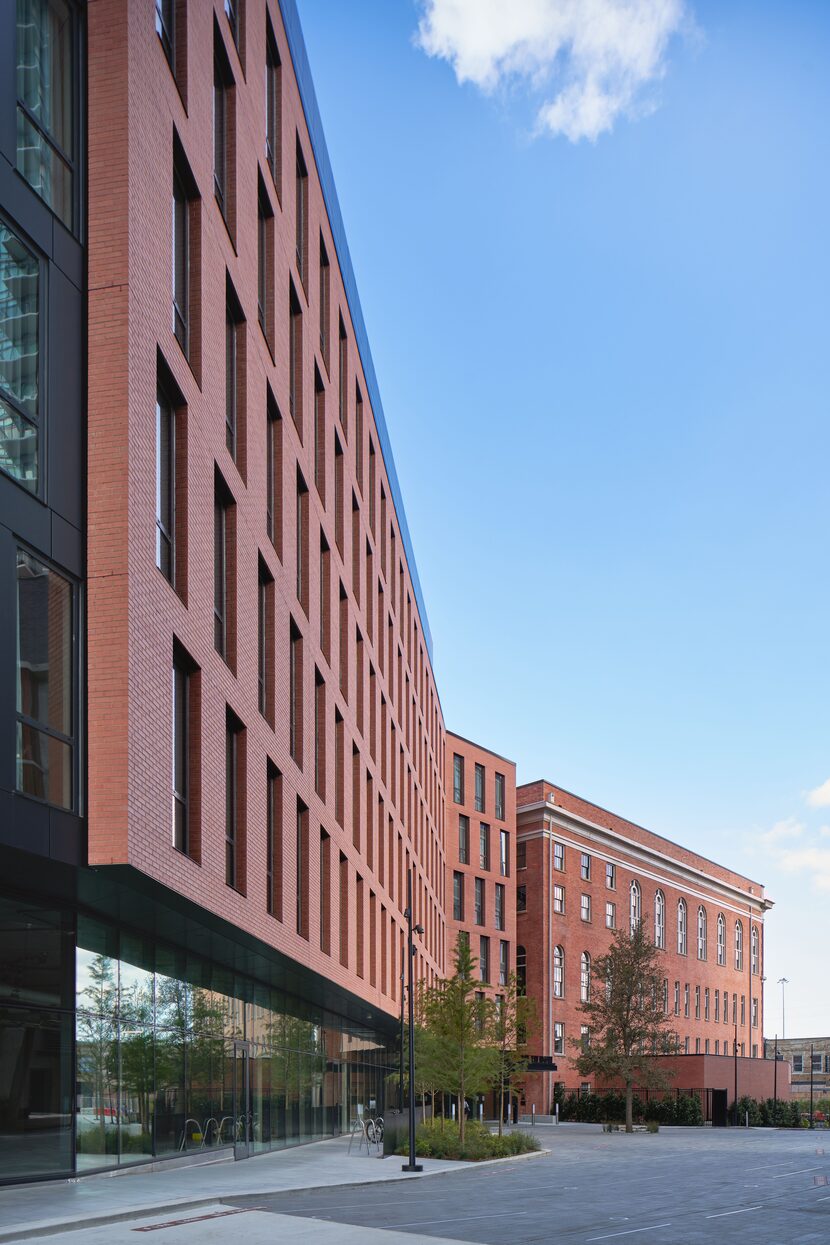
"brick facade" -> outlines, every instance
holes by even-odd
[[[431,980],[445,965],[443,807],[444,727],[412,568],[378,427],[279,5],[271,0],[247,0],[237,48],[222,2],[179,4],[175,78],[147,6],[117,0],[89,6],[89,527],[89,864],[129,865],[389,1013],[397,1011],[406,869],[415,869],[415,917],[427,930],[419,945],[417,974]],[[200,760],[190,786],[201,812],[186,854],[174,848],[171,832],[171,678],[175,645],[198,673],[198,706],[190,736]],[[156,566],[156,393],[160,373],[175,392],[177,431],[177,570],[173,586]],[[171,262],[174,160],[187,169],[190,339],[186,355],[173,331]],[[214,645],[214,496],[219,487],[227,509],[227,660]],[[226,714],[239,730],[237,881],[225,883]],[[279,163],[273,173],[266,156],[265,74],[267,22],[280,59]],[[228,129],[224,214],[214,187],[213,99],[215,56],[226,76]],[[280,776],[278,903],[268,912],[266,822],[269,765]],[[226,436],[226,317],[230,288],[237,325],[236,454]],[[270,713],[258,704],[258,570],[263,567],[269,593],[266,666],[273,689]],[[292,633],[297,640],[298,747],[292,755],[288,706]],[[264,325],[258,313],[258,212],[268,212]],[[267,523],[269,427],[277,477],[272,527]],[[305,183],[296,194],[298,159],[305,165]],[[306,219],[299,248],[297,211]]]
[[[497,995],[508,974],[515,971],[516,916],[515,889],[516,798],[515,763],[448,731],[446,738],[446,913],[449,968],[460,931],[467,935],[485,994]],[[486,939],[489,950],[489,972],[483,977],[482,939]],[[463,774],[460,791],[456,791],[456,767],[460,759]],[[502,973],[502,943],[506,944],[506,973]],[[477,914],[477,892],[481,910]],[[497,797],[497,785],[504,799]],[[484,798],[477,800],[477,790]]]
[[[688,1055],[734,1055],[734,1042],[748,1060],[763,1058],[763,935],[765,914],[771,905],[761,885],[549,783],[537,782],[518,787],[517,798],[518,841],[526,866],[517,870],[518,904],[517,932],[518,954],[526,956],[527,991],[537,1002],[540,1022],[539,1053],[554,1056],[557,1072],[531,1079],[528,1101],[536,1101],[538,1110],[548,1109],[554,1079],[571,1088],[583,1082],[573,1067],[575,1041],[579,1042],[583,1021],[580,1009],[584,971],[610,946],[613,928],[625,927],[632,918],[632,902],[654,941],[660,941],[671,1027]],[[705,914],[705,936],[698,940],[698,912]],[[657,911],[662,896],[662,940],[658,936]],[[719,946],[719,923],[723,922],[722,950]],[[705,1069],[718,1066],[707,1060]]]

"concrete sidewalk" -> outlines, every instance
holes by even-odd
[[[402,1173],[400,1157],[381,1158],[348,1152],[348,1136],[254,1157],[241,1162],[217,1160],[211,1163],[144,1172],[139,1169],[38,1184],[15,1186],[0,1190],[0,1242],[9,1243],[34,1237],[115,1223],[141,1215],[151,1215],[215,1204],[219,1199],[388,1181],[411,1181],[448,1172],[480,1168],[479,1164],[423,1159],[423,1174]]]

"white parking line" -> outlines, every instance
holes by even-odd
[[[764,1208],[760,1204],[758,1205],[731,1211],[708,1215],[706,1217],[707,1219],[711,1219],[745,1213]]]
[[[526,1215],[528,1211],[513,1211],[509,1212],[492,1212],[488,1214],[465,1216],[446,1217],[423,1221],[407,1221],[407,1229],[414,1226],[427,1226],[432,1224],[458,1222],[463,1222],[487,1218],[488,1219],[507,1216],[519,1216]],[[395,1230],[394,1225],[389,1225],[386,1230],[392,1231]]]
[[[821,1165],[814,1166],[790,1172],[780,1174],[776,1176],[772,1177],[772,1179],[779,1179],[798,1174],[802,1174],[807,1172],[819,1170]]]
[[[594,1242],[613,1238],[667,1227],[671,1226],[671,1222],[668,1222],[655,1225],[650,1225],[645,1227],[607,1234],[591,1238],[587,1238],[587,1242]]]

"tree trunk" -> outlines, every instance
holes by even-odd
[[[503,1134],[503,1123],[504,1101],[504,1079],[503,1074],[500,1075],[499,1092],[499,1109],[498,1132],[500,1138]]]
[[[625,1085],[626,1093],[625,1124],[625,1131],[629,1133],[633,1132],[633,1083],[627,1080]]]
[[[462,1091],[458,1096],[459,1130],[459,1138],[461,1145],[464,1142],[465,1130],[464,1096]]]

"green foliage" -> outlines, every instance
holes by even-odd
[[[490,1011],[488,1028],[484,1040],[493,1050],[492,1087],[496,1092],[499,1136],[503,1133],[504,1099],[518,1092],[523,1085],[527,1067],[526,1051],[528,1039],[538,1031],[539,1024],[535,1001],[521,993],[516,975],[512,972],[501,992],[501,1002]]]
[[[416,1131],[416,1153],[418,1157],[465,1161],[478,1161],[537,1151],[540,1147],[536,1139],[523,1132],[516,1132],[505,1135],[492,1134],[481,1124],[472,1120],[467,1122],[463,1138],[457,1122],[447,1121],[431,1121],[421,1124]],[[401,1144],[396,1153],[403,1155],[408,1154],[408,1145]]]
[[[646,1128],[648,1132],[653,1134],[659,1132],[659,1125],[657,1121],[653,1119],[649,1119],[646,1123]]]
[[[605,1079],[622,1081],[626,1092],[626,1128],[630,1130],[633,1120],[633,1087],[635,1083],[647,1087],[665,1087],[667,1077],[651,1056],[651,1052],[671,1047],[670,1022],[663,1007],[663,973],[657,950],[640,922],[633,929],[623,928],[617,931],[607,954],[595,958],[592,963],[589,1000],[581,1002],[580,1009],[590,1034],[590,1042],[571,1040],[577,1054],[575,1066],[580,1075],[599,1075]]]
[[[650,1121],[656,1124],[694,1126],[703,1124],[703,1114],[700,1101],[697,1095],[670,1094],[644,1102],[636,1094],[632,1094],[632,1121]],[[602,1094],[566,1094],[560,1102],[560,1119],[564,1121],[595,1122],[624,1122],[626,1118],[626,1095],[620,1092],[610,1091]]]
[[[776,1105],[775,1099],[757,1100],[748,1096],[744,1096],[738,1099],[738,1126],[744,1126],[748,1111],[750,1127],[764,1127],[797,1128],[803,1125],[806,1118],[801,1111],[797,1102],[786,1102],[779,1100]],[[734,1102],[729,1110],[734,1110]]]

